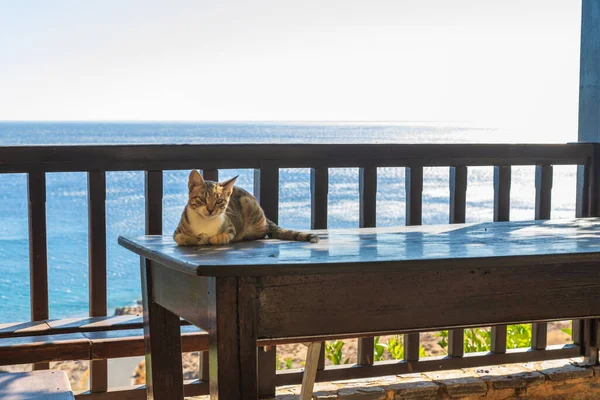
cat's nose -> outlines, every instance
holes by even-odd
[[[213,212],[214,210],[215,209],[211,209],[207,208],[207,211],[210,216]]]

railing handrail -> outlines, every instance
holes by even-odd
[[[89,145],[0,146],[0,173],[57,172],[190,169],[195,168],[215,169],[236,168],[259,169],[266,163],[278,168],[325,167],[407,167],[430,166],[446,167],[469,166],[546,165],[585,165],[593,154],[594,144],[584,143],[544,144],[460,144],[199,144],[147,145]]]

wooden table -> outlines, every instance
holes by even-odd
[[[591,317],[600,317],[600,219],[569,220],[517,222],[321,231],[321,243],[315,244],[269,240],[241,243],[217,247],[177,247],[171,238],[165,236],[119,237],[120,244],[141,256],[145,320],[148,389],[155,399],[183,399],[178,316],[206,330],[210,336],[210,398],[235,399],[253,399],[257,397],[257,343],[315,341],[324,339],[458,327]]]

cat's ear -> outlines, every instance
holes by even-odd
[[[240,176],[238,175],[233,178],[228,180],[224,182],[218,183],[227,190],[231,192],[237,179]]]
[[[196,186],[199,186],[204,184],[204,180],[200,173],[196,170],[192,170],[190,173],[188,181],[188,187],[190,191]]]

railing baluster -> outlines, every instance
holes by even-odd
[[[146,171],[145,174],[145,235],[162,235],[162,210],[163,188],[163,171]]]
[[[264,211],[267,218],[276,223],[278,222],[279,197],[279,167],[275,164],[266,162],[261,165],[261,170],[255,170],[254,177],[254,195],[259,201]],[[275,397],[276,359],[276,346],[272,346],[264,348],[258,350],[258,394],[260,398]]]
[[[213,181],[217,182],[219,178],[218,170],[214,169],[204,169],[202,172],[203,177],[204,179],[209,181]]]
[[[278,223],[279,200],[279,170],[276,164],[264,162],[262,168],[254,171],[254,195],[260,203],[261,206],[265,212],[267,218],[276,223]]]
[[[511,175],[511,166],[494,166],[494,222],[510,221],[510,197]],[[506,353],[507,329],[506,325],[500,325],[491,327],[491,351],[494,353]]]
[[[550,165],[536,165],[535,180],[536,193],[535,204],[535,220],[548,220],[551,216],[551,196],[553,177],[553,167]],[[532,323],[532,348],[541,350],[546,348],[547,344],[547,322]]]
[[[361,228],[372,227],[376,227],[376,204],[377,182],[377,166],[368,166],[359,169],[359,223]],[[372,365],[374,360],[374,337],[367,338],[358,338],[358,348],[357,363],[361,365]]]
[[[107,315],[107,282],[106,259],[106,211],[105,207],[106,193],[106,177],[104,171],[88,172],[88,232],[89,310],[90,317],[99,317]],[[107,360],[93,360],[90,364],[90,392],[105,392],[108,388],[108,373]]]
[[[46,178],[44,172],[30,172],[28,175],[28,207],[29,241],[30,283],[30,291],[31,317],[32,321],[45,320],[49,318],[48,289],[47,242],[46,221]],[[33,366],[34,370],[45,369],[49,369],[49,363],[38,363]]]
[[[449,223],[464,223],[466,218],[466,201],[467,179],[467,166],[450,167],[450,208]],[[452,329],[448,331],[448,355],[454,357],[462,357],[464,354],[464,329]]]
[[[326,229],[328,220],[328,168],[326,167],[311,168],[311,229]]]
[[[406,225],[422,225],[422,203],[423,181],[423,166],[416,167],[406,167],[405,172],[406,204]],[[417,333],[403,334],[404,342],[404,361],[419,361],[420,335],[417,331]]]
[[[311,182],[311,229],[326,229],[328,220],[328,168],[326,167],[311,168],[310,184]],[[317,370],[323,370],[325,366],[325,342],[322,342],[320,352]]]

